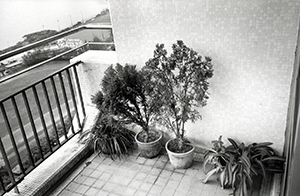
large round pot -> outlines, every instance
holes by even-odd
[[[195,148],[191,143],[192,149],[190,151],[182,153],[173,152],[169,150],[168,145],[173,139],[167,142],[165,148],[166,146],[166,148],[170,162],[174,167],[174,168],[179,169],[184,169],[188,168],[192,164],[194,156],[194,152]]]
[[[135,139],[139,149],[141,157],[142,156],[148,158],[152,158],[156,156],[160,153],[161,149],[161,147],[162,133],[158,131],[150,130],[150,132],[157,132],[159,134],[159,138],[154,141],[150,142],[142,142],[137,139],[138,135],[140,132],[135,135]]]

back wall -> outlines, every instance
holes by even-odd
[[[203,119],[194,123],[189,123],[187,127],[187,136],[200,146],[211,147],[210,141],[216,139],[222,134],[224,140],[229,137],[241,142],[250,143],[267,141],[274,142],[273,147],[281,153],[283,148],[291,80],[293,69],[294,55],[299,24],[299,2],[285,0],[195,0],[191,1],[179,0],[133,0],[127,1],[109,0],[117,54],[118,62],[122,64],[129,63],[142,67],[147,60],[153,56],[153,51],[157,43],[164,43],[167,50],[171,53],[171,45],[178,40],[183,40],[186,45],[206,56],[210,56],[214,65],[214,75],[210,82],[210,98],[206,107],[200,109]]]

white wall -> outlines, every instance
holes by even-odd
[[[210,97],[207,107],[200,109],[204,119],[187,126],[188,136],[198,144],[211,147],[210,141],[218,138],[221,134],[225,139],[229,137],[247,143],[269,141],[274,143],[273,147],[281,153],[283,147],[290,87],[299,22],[299,1],[263,0],[195,0],[191,1],[179,0],[133,0],[127,1],[109,0],[110,5],[118,62],[122,64],[128,63],[137,64],[140,68],[152,56],[156,43],[165,43],[167,49],[171,53],[171,44],[180,39],[195,50],[204,55],[209,56],[213,59],[214,69],[214,76],[210,81]]]

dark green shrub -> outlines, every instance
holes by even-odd
[[[100,111],[102,113],[108,113],[115,116],[120,120],[121,119],[126,122],[135,124],[140,126],[143,130],[148,136],[149,128],[150,124],[154,118],[161,105],[160,106],[159,96],[155,96],[153,93],[154,84],[146,77],[146,74],[141,71],[138,71],[135,66],[127,64],[124,66],[117,64],[115,67],[111,66],[106,70],[101,85],[102,89],[92,97],[92,101]],[[146,136],[144,142],[149,142]]]

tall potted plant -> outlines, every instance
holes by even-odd
[[[152,128],[150,124],[160,107],[160,102],[157,102],[155,96],[152,96],[153,90],[153,84],[145,78],[145,74],[140,70],[138,71],[135,66],[127,64],[123,66],[118,63],[115,67],[111,66],[106,70],[102,82],[102,90],[95,95],[94,100],[97,99],[96,104],[98,108],[107,108],[107,110],[119,120],[129,123],[133,123],[141,127],[142,131],[136,134],[135,138],[142,156],[150,158],[158,155],[161,149],[161,142],[162,136],[161,132]]]
[[[207,57],[203,57],[195,51],[184,44],[183,41],[177,41],[177,43],[172,45],[172,53],[168,56],[163,44],[157,44],[154,52],[154,56],[146,62],[144,69],[151,81],[155,83],[154,93],[159,96],[163,106],[160,109],[160,114],[157,119],[175,134],[176,138],[171,140],[166,143],[166,147],[171,164],[176,168],[188,168],[192,162],[193,156],[194,146],[189,142],[185,136],[186,132],[185,125],[188,121],[194,122],[202,117],[198,110],[201,107],[205,106],[208,98],[208,93],[207,91],[209,86],[208,79],[213,76],[213,67],[211,63],[211,58]]]

